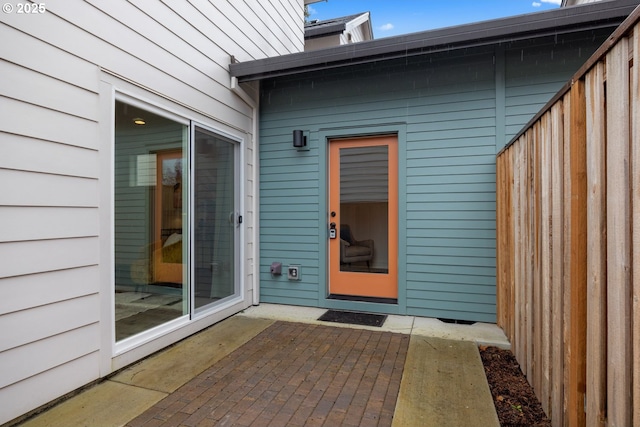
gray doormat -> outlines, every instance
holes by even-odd
[[[377,327],[381,327],[386,319],[387,315],[354,312],[334,310],[329,310],[317,319],[321,321],[348,324],[352,324]]]

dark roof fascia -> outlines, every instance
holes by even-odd
[[[559,8],[547,11],[416,33],[350,44],[308,52],[304,52],[257,60],[230,64],[230,73],[241,82],[360,64],[387,59],[402,58],[417,55],[504,43],[530,38],[569,33],[619,25],[633,10],[638,4],[639,0],[611,0],[582,5],[569,8]]]

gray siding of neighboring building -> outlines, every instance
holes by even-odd
[[[495,322],[495,154],[541,108],[606,37],[609,31],[589,32],[578,35],[532,40],[368,64],[266,80],[262,82],[260,136],[260,181],[261,301],[268,302],[353,309],[358,308],[392,313],[491,322]],[[327,137],[363,134],[397,132],[399,143],[399,296],[397,305],[338,302],[326,299],[327,285],[326,232],[327,216]],[[297,282],[269,275],[271,261],[302,265],[301,281]],[[309,131],[309,151],[298,151],[291,147],[291,133],[294,128]]]

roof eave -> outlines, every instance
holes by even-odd
[[[304,38],[309,39],[328,36],[330,35],[339,34],[346,30],[346,23],[337,23],[323,27],[306,29]]]

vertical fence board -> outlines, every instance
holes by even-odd
[[[586,385],[586,290],[586,206],[586,153],[585,149],[586,139],[586,111],[584,82],[579,80],[574,83],[570,93],[571,99],[571,143],[570,166],[571,196],[570,213],[571,219],[570,238],[571,242],[570,251],[570,269],[571,303],[569,347],[571,358],[569,369],[569,407],[567,411],[570,426],[585,426],[584,406]]]
[[[633,394],[632,399],[633,415],[633,426],[640,426],[640,68],[636,63],[640,49],[640,24],[635,26],[633,37],[633,65],[630,70],[632,88],[631,93],[631,130],[632,138],[631,143],[632,175],[632,210],[633,264],[633,291],[632,302],[633,324],[632,328],[633,338],[633,367]]]
[[[515,318],[514,331],[515,340],[514,353],[522,365],[524,353],[521,309],[522,299],[522,266],[521,247],[520,240],[522,231],[521,222],[522,224],[521,205],[522,201],[521,194],[521,187],[522,165],[521,158],[522,142],[516,147],[514,147],[514,154],[513,169],[514,173],[513,196],[513,206],[514,230],[513,237],[514,253],[515,257],[514,262],[514,316]],[[526,371],[526,364],[522,369]]]
[[[499,156],[496,160],[496,324],[506,332],[504,307],[506,307],[503,294],[504,286],[503,281],[505,276],[504,271],[506,264],[506,256],[504,244],[505,223],[504,218],[505,214],[505,210],[504,206],[505,200],[504,170],[505,156]]]
[[[532,271],[533,265],[532,246],[533,242],[532,229],[532,222],[533,216],[531,210],[533,190],[533,177],[532,138],[528,137],[526,142],[525,151],[526,162],[525,179],[525,209],[524,214],[525,226],[525,232],[524,236],[525,240],[525,281],[523,284],[525,287],[525,328],[527,352],[527,377],[532,378],[534,369],[533,358],[533,351],[530,350],[533,346],[532,338],[533,334],[533,298],[532,300],[533,290]]]
[[[606,383],[606,226],[605,137],[604,72],[602,63],[598,63],[586,76],[587,120],[587,228],[588,232],[587,239],[587,308],[588,315],[587,322],[586,361],[587,365],[586,404],[586,421],[588,426],[605,427]]]
[[[551,296],[551,258],[552,254],[551,239],[551,197],[552,193],[551,182],[551,136],[550,115],[546,114],[541,117],[540,133],[541,151],[540,165],[541,169],[541,258],[541,302],[540,306],[541,316],[541,343],[542,361],[541,368],[542,381],[537,391],[539,399],[545,412],[549,414],[550,356]]]
[[[525,213],[527,208],[526,203],[526,152],[527,144],[521,144],[519,154],[519,186],[518,190],[519,202],[519,212],[517,217],[519,224],[519,233],[515,237],[519,253],[519,279],[518,283],[519,291],[519,306],[518,313],[520,320],[518,333],[520,337],[520,346],[521,368],[526,374],[528,371],[527,357],[528,347],[526,307],[527,301],[526,288],[526,266],[527,262],[526,253],[526,239],[525,235],[526,231],[526,217]]]
[[[564,211],[563,207],[564,201],[563,187],[564,173],[564,122],[563,101],[558,101],[551,109],[552,119],[552,184],[552,257],[551,320],[551,352],[550,409],[548,413],[557,425],[563,425],[563,351],[563,274],[564,270],[563,255],[564,242],[563,223]]]
[[[513,274],[512,270],[513,262],[513,250],[510,242],[512,238],[513,225],[511,221],[512,201],[513,170],[511,166],[513,153],[513,149],[509,148],[504,155],[499,158],[497,165],[497,169],[500,179],[499,184],[501,189],[497,195],[500,208],[498,215],[500,223],[498,236],[499,240],[499,248],[498,279],[498,287],[497,291],[500,297],[497,307],[500,321],[500,325],[511,342],[513,342],[513,330],[512,326],[513,314],[512,310],[513,302],[511,297],[512,293]]]
[[[570,267],[571,259],[571,235],[570,231],[572,226],[570,213],[571,199],[571,176],[570,172],[571,166],[570,160],[572,151],[571,140],[571,134],[574,130],[572,125],[571,118],[572,98],[570,92],[564,96],[563,103],[565,116],[568,120],[565,130],[566,133],[563,142],[564,153],[563,160],[564,167],[563,198],[563,205],[565,214],[563,220],[563,277],[562,281],[563,293],[563,308],[562,315],[563,319],[562,332],[562,346],[563,356],[562,373],[563,383],[562,381],[563,393],[562,403],[563,411],[562,423],[558,422],[562,420],[553,420],[554,427],[568,425],[567,412],[569,407],[570,373],[571,357],[569,337],[570,337],[571,313],[571,271]]]
[[[508,169],[511,173],[508,178],[507,183],[509,194],[509,199],[512,203],[509,207],[507,221],[510,231],[507,237],[507,246],[509,251],[510,267],[508,278],[508,296],[510,305],[509,310],[510,319],[509,322],[509,328],[511,332],[511,343],[515,342],[515,335],[516,331],[515,326],[515,272],[516,265],[515,260],[515,237],[514,233],[515,227],[514,223],[515,214],[513,208],[513,202],[515,198],[514,183],[515,168],[514,161],[515,149],[511,149],[510,154],[507,158],[508,162]]]
[[[542,288],[541,284],[542,272],[541,264],[542,260],[541,253],[541,247],[542,243],[540,238],[542,218],[540,188],[541,190],[541,145],[539,139],[539,134],[540,126],[532,128],[531,136],[531,143],[533,144],[535,160],[534,173],[534,185],[535,185],[533,210],[535,219],[535,237],[534,268],[533,284],[534,288],[533,299],[534,312],[533,317],[534,326],[533,335],[534,349],[540,349],[542,345],[542,314],[539,308],[541,304],[541,292]],[[541,351],[535,351],[533,359],[536,367],[532,381],[534,389],[538,390],[542,387],[543,377],[541,368],[543,359]]]
[[[607,161],[607,293],[608,311],[608,403],[608,426],[613,427],[629,427],[632,421],[631,401],[632,363],[630,351],[632,343],[630,306],[631,301],[630,264],[630,225],[629,140],[629,77],[627,40],[623,38],[611,49],[606,58],[607,98],[607,143],[606,157]]]

